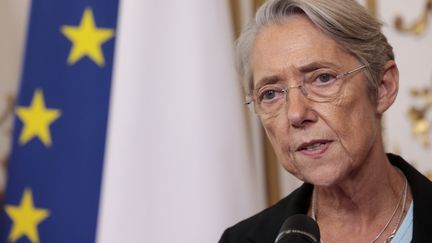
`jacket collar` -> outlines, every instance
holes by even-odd
[[[313,189],[313,185],[305,183],[293,192],[287,197],[283,199],[271,207],[265,210],[257,216],[259,217],[258,222],[249,232],[248,237],[252,242],[261,243],[269,243],[274,242],[279,231],[281,226],[287,217],[297,214],[306,214],[309,207],[311,195]]]
[[[431,242],[432,238],[432,233],[430,229],[430,223],[432,219],[432,210],[430,210],[432,203],[432,182],[424,176],[419,172],[412,166],[400,157],[392,154],[388,154],[388,158],[392,164],[400,169],[405,175],[408,181],[412,193],[414,206],[413,209],[413,237],[412,242]]]
[[[269,243],[274,241],[284,220],[290,216],[297,214],[306,214],[310,204],[310,200],[313,188],[313,185],[305,183],[289,195],[271,207],[256,215],[259,217],[255,225],[249,232],[248,237],[251,242],[260,243]],[[432,219],[432,210],[430,210],[432,203],[432,182],[430,181],[413,167],[400,157],[392,154],[388,154],[388,158],[392,164],[400,169],[406,175],[413,197],[414,204],[413,219],[413,237],[412,242],[424,242],[426,240],[432,241],[432,234],[430,228],[430,223]]]

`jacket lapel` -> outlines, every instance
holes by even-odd
[[[432,218],[432,182],[429,180],[400,157],[392,154],[388,154],[389,159],[392,164],[400,168],[405,175],[408,181],[412,193],[414,206],[413,211],[413,237],[412,242],[432,242],[431,222]]]

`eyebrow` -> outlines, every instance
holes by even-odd
[[[271,76],[265,77],[259,80],[256,86],[256,87],[260,87],[268,84],[274,84],[279,82],[283,79],[278,75],[273,75]]]
[[[307,73],[323,68],[339,67],[338,66],[331,62],[322,61],[312,62],[302,66],[298,67],[298,69],[302,74]],[[264,77],[261,79],[256,83],[256,87],[253,87],[254,89],[259,88],[265,85],[270,84],[274,84],[279,82],[284,79],[278,75],[271,75],[273,76]]]
[[[329,62],[322,61],[324,62],[313,62],[299,67],[299,71],[303,73],[306,73],[314,71],[318,69],[325,68],[339,67],[333,63]]]

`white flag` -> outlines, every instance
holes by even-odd
[[[264,197],[248,142],[240,88],[236,80],[232,55],[232,35],[227,1],[205,1],[199,0],[173,1],[122,1],[119,15],[111,101],[97,239],[99,243],[138,242],[186,242],[190,243],[217,242],[224,228],[264,207]]]

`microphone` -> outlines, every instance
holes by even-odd
[[[306,215],[302,214],[297,214],[287,218],[284,222],[274,243],[320,243],[320,233],[318,224],[311,218]]]

